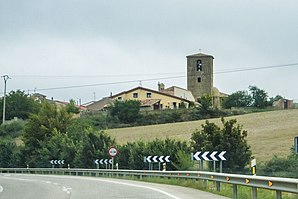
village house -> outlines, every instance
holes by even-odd
[[[173,109],[178,109],[182,107],[188,108],[191,102],[190,100],[163,92],[157,91],[139,86],[139,87],[134,88],[127,91],[122,92],[112,96],[110,96],[111,99],[116,100],[136,100],[140,101],[142,110],[146,109],[147,110],[152,110]]]

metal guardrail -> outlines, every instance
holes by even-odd
[[[47,168],[0,168],[0,173],[17,173],[40,174],[55,174],[62,175],[93,176],[107,176],[111,177],[132,176],[140,178],[152,176],[158,177],[175,178],[195,179],[208,181],[212,181],[216,182],[216,187],[217,191],[220,191],[220,183],[227,183],[233,185],[233,199],[238,199],[238,185],[243,186],[247,186],[252,187],[252,198],[257,199],[257,190],[258,188],[271,190],[276,191],[276,199],[282,199],[282,192],[287,192],[291,193],[298,194],[298,179],[287,178],[269,177],[262,176],[240,175],[224,173],[207,172],[199,171],[169,171],[135,170],[118,170],[96,169],[85,169]]]

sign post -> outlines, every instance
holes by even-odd
[[[113,169],[114,161],[114,157],[118,155],[118,149],[116,147],[112,146],[108,149],[108,154],[112,159],[112,171]]]
[[[256,175],[256,159],[253,159],[251,162],[251,170],[253,175]]]
[[[294,139],[294,143],[295,153],[298,154],[298,137],[297,135]]]

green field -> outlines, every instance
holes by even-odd
[[[298,109],[294,109],[290,110],[284,110],[255,113],[237,116],[227,117],[226,120],[236,118],[239,124],[243,125],[243,129],[248,131],[248,138],[247,136],[248,143],[251,147],[252,151],[258,162],[266,161],[272,158],[274,154],[281,156],[286,156],[290,153],[290,149],[293,145],[294,141],[293,140],[295,136],[298,136]],[[161,139],[170,138],[182,140],[190,140],[191,134],[197,129],[201,129],[201,126],[206,120],[198,120],[198,121],[174,123],[157,125],[145,126],[128,128],[112,129],[107,130],[108,134],[116,139],[117,143],[122,144],[128,142],[132,142],[140,140],[147,141],[157,138]],[[208,121],[221,125],[220,119],[211,119]]]

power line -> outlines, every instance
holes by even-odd
[[[257,67],[247,68],[231,69],[231,70],[215,72],[214,74],[216,74],[230,73],[237,72],[249,71],[258,70],[267,69],[278,68],[292,66],[297,66],[298,64],[298,63],[294,63],[292,64],[275,65],[271,66]]]
[[[163,77],[158,78],[144,79],[132,80],[116,82],[101,83],[91,84],[79,85],[67,86],[55,87],[47,88],[35,89],[31,90],[29,88],[28,92],[38,91],[55,90],[65,89],[80,88],[86,87],[103,86],[108,85],[123,84],[127,83],[140,82],[153,81],[171,79],[184,78],[187,76],[185,75],[181,75],[177,76]],[[298,66],[298,63],[292,63],[290,64],[274,65],[270,66],[256,67],[238,68],[227,70],[214,72],[213,74],[221,74],[238,72],[251,71],[255,70],[268,69],[285,67],[294,66]],[[180,74],[182,73],[153,73],[151,74],[141,74],[121,75],[97,75],[81,76],[83,75],[77,76],[48,76],[28,75],[17,75],[15,76],[24,77],[45,77],[49,78],[58,77],[72,77],[70,78],[77,77],[81,77],[79,78],[86,77],[111,77],[128,76],[132,76],[151,75]]]
[[[170,75],[183,74],[186,72],[176,72],[174,73],[160,73],[140,74],[130,74],[112,75],[108,74],[102,75],[13,75],[14,77],[31,78],[93,78],[112,77],[118,77],[137,76],[146,76],[165,75]],[[220,74],[238,72],[249,71],[267,69],[278,68],[283,67],[294,66],[298,66],[298,63],[293,63],[289,64],[286,64],[276,65],[257,67],[244,67],[224,70],[222,71],[215,71],[214,74]]]
[[[176,76],[174,77],[155,78],[151,79],[133,80],[117,82],[102,83],[94,84],[79,85],[71,86],[57,87],[47,88],[43,88],[39,89],[37,88],[33,90],[28,90],[29,92],[36,91],[54,90],[65,89],[79,88],[86,87],[100,86],[109,85],[121,84],[128,83],[138,82],[149,81],[154,81],[163,79],[163,80],[167,79],[171,79],[184,77],[186,76]]]
[[[183,72],[176,72],[174,73],[159,73],[141,74],[130,74],[112,75],[108,74],[104,75],[13,75],[14,77],[29,78],[101,78],[108,77],[106,78],[115,77],[122,77],[139,76],[148,76],[165,75],[175,75],[185,73]]]

